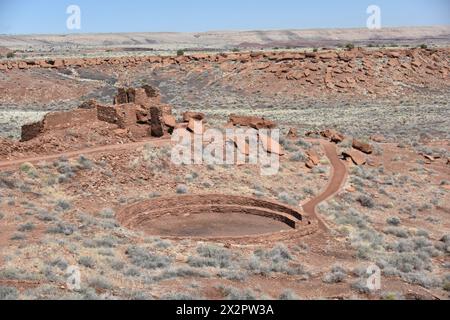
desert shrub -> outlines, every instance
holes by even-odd
[[[443,286],[442,287],[445,291],[450,292],[450,279],[448,280],[444,280]]]
[[[219,288],[223,293],[226,299],[231,300],[248,301],[255,300],[258,298],[256,293],[250,289],[240,289],[232,287],[219,286]]]
[[[13,280],[18,280],[22,279],[23,272],[24,271],[16,268],[7,268],[5,269],[1,269],[0,272],[0,279]]]
[[[292,260],[292,255],[287,247],[283,244],[278,244],[268,252],[265,256],[270,259],[271,259],[272,262],[276,262],[283,261]]]
[[[115,217],[115,213],[113,209],[109,208],[107,208],[103,209],[100,213],[100,215],[102,218],[109,219],[113,218]]]
[[[306,141],[301,138],[299,138],[296,143],[299,146],[307,150],[308,150],[312,148],[312,144]]]
[[[345,46],[346,49],[351,50],[355,48],[355,45],[352,43],[347,43]]]
[[[406,273],[411,273],[415,271],[422,271],[426,269],[430,268],[430,261],[427,255],[420,253],[398,253],[398,254],[391,256],[389,260],[389,264],[393,267],[401,272]]]
[[[300,300],[300,297],[295,294],[292,290],[284,290],[279,297],[279,300],[288,301],[295,301]]]
[[[330,273],[326,274],[324,278],[323,277],[323,282],[326,283],[330,284],[333,283],[339,283],[344,281],[347,276],[347,273],[345,269],[340,266],[336,265],[334,265]]]
[[[422,49],[426,49],[429,47],[425,44],[421,44],[420,47]]]
[[[82,169],[87,170],[91,170],[93,166],[93,165],[92,161],[85,157],[86,156],[81,155],[77,160],[79,168]]]
[[[294,206],[298,205],[298,201],[288,193],[286,192],[282,192],[278,194],[278,200],[286,204]]]
[[[188,192],[188,187],[186,185],[182,184],[181,184],[177,186],[176,190],[177,194],[187,194]]]
[[[14,241],[19,241],[24,240],[26,239],[26,235],[22,233],[18,232],[17,232],[13,234],[10,239]]]
[[[133,292],[129,295],[129,299],[132,301],[147,301],[152,300],[152,297],[147,295],[147,293],[139,291],[135,292]]]
[[[359,244],[355,246],[356,250],[356,257],[359,259],[364,260],[368,260],[372,257],[373,253],[373,250],[371,246],[366,244]]]
[[[366,195],[362,195],[358,197],[357,200],[363,207],[369,208],[371,209],[375,207],[375,203],[371,196]]]
[[[182,49],[178,50],[177,51],[177,56],[184,56],[185,54],[184,50],[180,50]]]
[[[83,256],[79,258],[78,263],[83,266],[87,268],[94,268],[95,264],[95,262],[93,258],[88,256]]]
[[[354,227],[360,228],[362,229],[367,228],[367,224],[371,221],[367,217],[361,214],[357,211],[356,210],[351,208],[352,209],[347,210],[344,214],[341,214],[336,217],[336,223],[343,225],[350,225]]]
[[[301,151],[297,151],[299,152],[295,152],[290,158],[291,161],[299,162],[303,162],[307,160],[307,156]]]
[[[392,226],[396,226],[396,227],[400,225],[401,223],[401,222],[400,218],[396,217],[391,217],[386,220],[387,224],[391,225]]]
[[[152,280],[156,281],[156,282],[170,279],[183,278],[207,278],[211,275],[203,271],[200,271],[197,269],[189,267],[178,267],[176,268],[169,268],[158,275],[153,277]]]
[[[194,294],[189,293],[173,292],[174,293],[169,293],[161,297],[161,300],[165,300],[182,301],[189,301],[202,300],[203,298]]]
[[[400,227],[388,227],[383,230],[383,232],[386,234],[395,236],[399,238],[407,238],[409,237],[409,233],[408,230],[405,229]]]
[[[124,273],[125,276],[130,277],[139,277],[141,274],[140,270],[134,267],[131,267],[127,269]]]
[[[2,301],[9,300],[17,300],[19,296],[19,293],[17,289],[13,287],[4,286],[0,286],[0,300],[4,300]]]
[[[172,246],[172,244],[171,242],[167,240],[157,239],[155,242],[155,246],[160,249],[166,249]]]
[[[446,234],[448,235],[444,235],[441,239],[440,241],[450,246],[450,234]]]
[[[146,269],[156,269],[168,267],[171,263],[171,259],[167,256],[157,255],[152,253],[145,249],[140,247],[132,246],[127,249],[126,253],[130,259],[133,264],[139,267]]]
[[[121,271],[125,267],[125,263],[123,261],[117,260],[110,260],[109,263],[112,269],[116,271]]]
[[[50,265],[54,267],[58,267],[59,269],[63,271],[67,269],[68,265],[67,261],[63,258],[57,258],[49,262]]]
[[[109,281],[109,280],[103,277],[99,276],[94,276],[89,279],[88,282],[90,286],[97,289],[108,290],[112,288],[112,284]]]
[[[423,272],[414,272],[412,273],[402,274],[402,279],[411,284],[413,284],[421,286],[428,289],[433,288],[435,288],[441,286],[442,282],[437,278],[430,274]]]
[[[399,300],[404,300],[404,298],[402,294],[397,292],[386,292],[382,294],[382,300],[394,301]]]
[[[85,240],[83,243],[84,246],[88,248],[112,248],[116,247],[117,243],[117,239],[115,237],[108,235],[98,238]]]
[[[200,256],[192,256],[188,258],[188,263],[190,266],[199,268],[204,267],[209,267],[226,268],[231,265],[231,255],[230,251],[223,248],[211,245],[202,245],[197,248],[197,252]]]
[[[71,206],[70,202],[64,199],[59,199],[56,204],[55,209],[58,211],[66,211],[70,209],[71,207]]]
[[[368,288],[366,279],[361,279],[351,284],[351,289],[356,291],[361,294],[370,294],[371,290]]]
[[[62,234],[68,236],[72,235],[77,229],[76,227],[70,224],[62,222],[60,222],[55,225],[56,226],[51,226],[51,227],[47,229],[47,233],[54,234]]]
[[[245,268],[255,274],[262,275],[266,276],[273,272],[276,273],[282,273],[290,275],[301,275],[307,277],[308,275],[303,265],[297,264],[290,264],[293,259],[292,255],[285,245],[279,244],[272,249],[268,251],[263,250],[259,250],[255,251],[252,257],[246,263]]]
[[[28,222],[19,226],[18,231],[23,232],[27,232],[31,231],[35,229],[35,225],[32,222]]]
[[[248,275],[246,272],[237,271],[229,270],[221,270],[217,275],[221,278],[222,278],[233,281],[239,281],[241,282],[246,280]]]
[[[148,199],[152,199],[161,197],[161,194],[157,192],[151,192],[148,197],[150,198]]]
[[[8,59],[14,58],[15,57],[15,53],[13,52],[8,52],[6,56]]]

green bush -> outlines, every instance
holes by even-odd
[[[345,48],[349,50],[351,50],[355,48],[355,45],[351,43],[349,43],[345,45]]]
[[[184,56],[185,54],[184,50],[181,50],[181,49],[177,51],[177,56]]]

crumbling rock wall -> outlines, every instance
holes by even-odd
[[[46,131],[67,129],[75,126],[92,125],[97,121],[101,121],[116,125],[121,129],[127,130],[137,138],[141,138],[147,136],[161,137],[170,132],[176,124],[175,118],[172,115],[172,106],[161,104],[159,92],[150,86],[145,86],[145,88],[120,88],[117,95],[114,99],[114,105],[100,105],[94,100],[90,100],[84,103],[77,109],[66,112],[54,112],[46,114],[42,121],[24,125],[22,128],[22,141],[28,141],[37,137]]]
[[[62,112],[55,112],[49,113],[45,115],[43,120],[33,123],[22,126],[21,141],[28,141],[35,138],[45,131],[59,130],[81,125],[97,120],[97,109],[77,109],[72,111]]]

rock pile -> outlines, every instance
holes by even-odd
[[[0,60],[0,71],[23,70],[34,68],[85,68],[101,66],[111,66],[126,69],[143,65],[153,68],[163,68],[173,66],[181,66],[187,71],[201,72],[215,63],[222,72],[232,76],[224,78],[229,80],[236,86],[241,85],[240,80],[268,93],[271,86],[278,91],[278,86],[302,89],[310,95],[323,94],[324,90],[328,92],[373,95],[396,93],[406,89],[403,84],[439,87],[445,86],[450,69],[449,58],[450,48],[426,49],[417,48],[389,50],[391,49],[369,50],[357,48],[351,50],[326,50],[319,52],[258,52],[185,55],[180,57],[168,56],[156,56],[89,58],[77,59]],[[130,100],[127,92],[121,92],[120,105]],[[237,73],[239,77],[231,77]],[[289,83],[295,81],[295,86]]]

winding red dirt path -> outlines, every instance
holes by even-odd
[[[303,209],[305,213],[312,217],[316,218],[319,222],[319,227],[325,230],[330,230],[326,223],[319,215],[317,212],[318,205],[327,200],[331,198],[339,192],[345,183],[347,178],[348,174],[347,168],[343,161],[338,157],[336,145],[330,142],[326,141],[320,141],[325,151],[326,155],[330,162],[332,168],[331,177],[325,190],[319,195],[303,205]]]
[[[39,156],[26,158],[14,160],[0,161],[0,169],[10,168],[17,167],[25,163],[29,163],[34,164],[44,161],[51,161],[59,159],[61,157],[74,158],[83,155],[97,154],[99,153],[113,151],[126,150],[140,147],[149,144],[153,146],[161,146],[167,144],[171,142],[170,138],[164,138],[162,139],[150,139],[132,143],[111,145],[102,146],[83,149],[82,150],[72,151],[57,154],[44,156]]]

